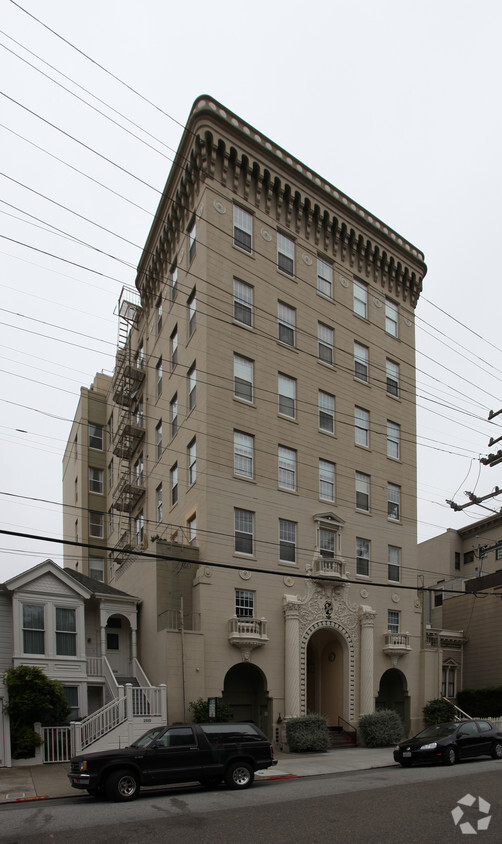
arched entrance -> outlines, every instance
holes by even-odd
[[[271,722],[272,708],[272,701],[268,696],[266,678],[262,671],[253,664],[243,662],[235,665],[227,672],[224,682],[223,695],[223,702],[229,706],[236,721],[252,721],[270,738],[272,734]]]
[[[409,735],[410,725],[410,700],[407,688],[407,683],[405,675],[398,668],[390,668],[381,677],[376,706],[377,709],[392,709],[399,715],[403,723],[406,735]]]
[[[326,717],[330,726],[338,726],[338,716],[344,716],[344,652],[341,640],[337,633],[331,627],[324,627],[313,633],[307,644],[306,665],[306,694],[307,711],[318,713]]]
[[[106,639],[106,656],[114,674],[119,677],[127,677],[132,674],[131,661],[131,626],[129,620],[122,615],[117,614],[108,618],[105,631]]]

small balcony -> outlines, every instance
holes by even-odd
[[[130,458],[145,435],[142,418],[129,420],[124,417],[121,421],[114,438],[113,443],[113,453],[120,458],[128,459]]]
[[[410,640],[410,633],[395,633],[388,631],[384,635],[384,643],[383,650],[385,654],[394,657],[399,657],[411,651]]]
[[[116,403],[124,407],[130,407],[133,400],[145,378],[145,373],[143,369],[124,361],[120,366],[113,381],[113,398]]]
[[[143,484],[136,480],[130,480],[125,476],[118,483],[113,495],[113,505],[116,510],[130,513],[140,500],[145,493],[145,488]]]
[[[239,618],[235,616],[228,621],[228,637],[229,643],[241,649],[243,660],[249,660],[251,650],[268,642],[269,638],[267,634],[267,620],[263,618],[259,619],[251,617],[245,618]]]
[[[312,568],[312,575],[325,576],[337,580],[344,580],[347,578],[346,571],[346,563],[340,558],[324,556],[320,554],[314,557]]]

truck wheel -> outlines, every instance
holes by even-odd
[[[234,789],[244,789],[249,787],[253,784],[254,778],[254,771],[248,763],[244,762],[238,762],[229,766],[225,775],[225,781],[228,787]]]
[[[112,773],[108,778],[106,784],[106,793],[108,798],[116,802],[123,802],[132,800],[138,795],[139,789],[139,785],[136,774],[130,771],[120,770]]]

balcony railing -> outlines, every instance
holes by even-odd
[[[143,369],[135,365],[124,362],[119,368],[113,382],[113,398],[116,403],[124,407],[129,407],[136,395],[140,386],[145,378],[145,373]]]
[[[267,633],[267,620],[263,618],[259,619],[251,617],[241,618],[234,616],[228,620],[228,639],[231,644],[246,649],[250,649],[261,645],[269,641]]]
[[[145,493],[145,488],[140,477],[132,480],[125,476],[118,483],[113,495],[114,502],[113,505],[115,509],[124,512],[131,512]]]
[[[331,578],[340,579],[346,579],[346,565],[343,560],[333,557],[324,556],[320,554],[313,558],[312,573],[316,575],[323,575]]]
[[[409,633],[396,633],[388,631],[384,635],[384,645],[383,650],[387,655],[396,656],[401,656],[411,651],[410,641],[410,637]]]
[[[142,417],[129,419],[124,416],[121,420],[113,441],[113,452],[115,456],[126,459],[130,458],[145,435]]]

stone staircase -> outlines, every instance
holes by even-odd
[[[355,747],[356,743],[357,735],[355,731],[346,731],[341,727],[332,727],[328,727],[329,732],[330,746],[331,749],[335,749]]]

